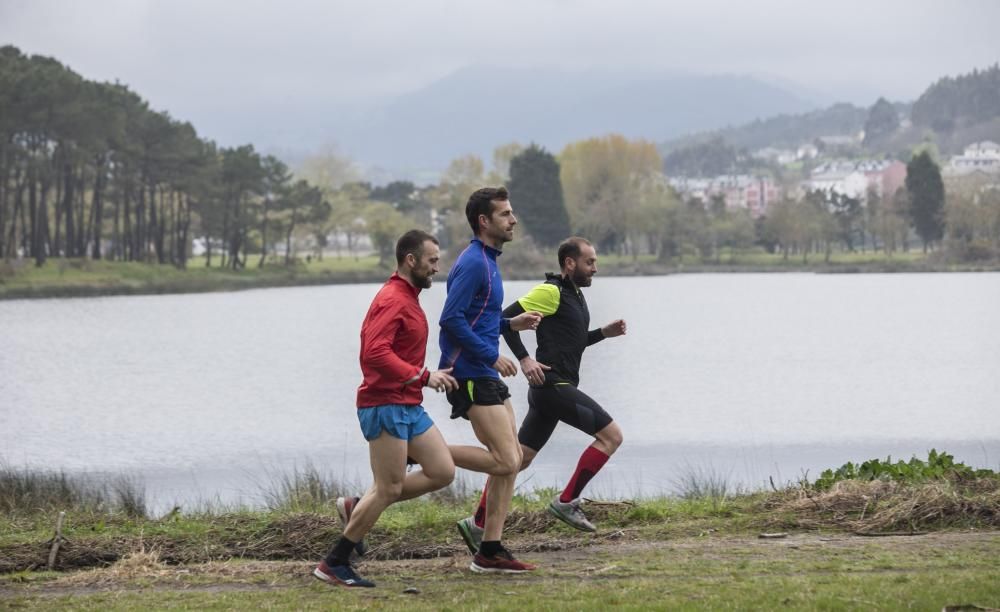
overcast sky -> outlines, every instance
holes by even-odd
[[[212,117],[221,112],[238,112],[249,122],[270,120],[270,114],[295,98],[306,96],[327,101],[332,109],[362,105],[417,88],[462,67],[477,64],[514,67],[597,68],[757,75],[817,93],[819,100],[841,99],[869,106],[880,93],[895,100],[912,100],[935,79],[988,66],[1000,59],[1000,1],[838,1],[772,0],[664,2],[629,0],[580,1],[566,0],[355,0],[0,0],[0,44],[13,44],[26,53],[51,55],[89,79],[122,81],[150,101],[153,107],[194,123],[200,132],[213,138]]]

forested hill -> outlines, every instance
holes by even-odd
[[[991,121],[1000,117],[1000,65],[995,64],[991,67],[982,71],[974,70],[969,74],[956,77],[945,77],[930,86],[913,105],[911,116],[914,125],[931,128],[937,131],[950,131],[967,126]]]
[[[863,129],[869,110],[846,103],[839,103],[828,108],[800,114],[784,114],[766,119],[759,119],[750,123],[718,130],[693,134],[666,142],[662,148],[667,152],[685,148],[692,145],[720,138],[728,144],[738,149],[757,149],[765,147],[794,147],[824,135],[856,133]]]
[[[875,139],[871,133],[864,143],[868,154],[898,154],[928,137],[932,137],[942,152],[954,154],[973,141],[1000,139],[1000,66],[995,65],[985,70],[975,70],[965,75],[943,78],[932,85],[912,104],[896,102],[891,105],[900,119],[911,119],[910,124],[893,120],[886,130]],[[800,114],[787,114],[724,129],[697,133],[662,143],[662,152],[669,154],[720,142],[735,150],[745,149],[749,151],[766,147],[793,148],[821,137],[839,135],[857,135],[863,130],[870,130],[884,115],[889,104],[882,99],[868,109],[848,104],[836,104],[826,109]]]

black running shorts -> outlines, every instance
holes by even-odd
[[[538,388],[530,386],[528,394],[528,413],[522,423],[518,433],[518,438],[520,443],[536,451],[540,451],[552,434],[557,424],[561,421],[592,436],[604,428],[614,420],[597,402],[569,383],[561,383],[555,385]]]
[[[459,389],[447,393],[447,398],[452,407],[451,419],[462,417],[468,420],[467,412],[473,404],[482,406],[501,405],[511,396],[506,384],[497,378],[483,377],[485,378],[458,379]]]

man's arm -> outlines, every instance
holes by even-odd
[[[588,331],[588,346],[596,343],[605,338],[617,337],[625,334],[627,330],[626,322],[622,319],[618,319],[600,328]]]
[[[553,314],[558,310],[560,295],[559,288],[546,282],[535,287],[527,294],[504,310],[503,315],[512,319],[528,312],[540,318]],[[531,357],[521,341],[519,333],[512,324],[504,334],[505,340],[520,362],[522,371],[531,385],[540,385],[544,383],[546,370],[551,370],[550,366],[537,362]]]
[[[502,314],[505,319],[511,319],[525,312],[537,312],[543,317],[553,314],[558,310],[560,295],[558,287],[547,283],[542,283],[533,288],[529,293],[507,307]],[[508,346],[519,360],[530,357],[521,340],[519,332],[513,329],[508,325],[503,330],[503,336]]]
[[[530,356],[520,337],[520,333],[512,329],[509,324],[502,328],[502,332],[504,340],[515,356],[519,360]],[[519,302],[516,301],[503,310],[502,316],[508,320],[526,311]]]
[[[466,319],[465,314],[485,277],[485,264],[466,261],[454,272],[440,319],[440,327],[452,336],[463,350],[478,361],[492,365],[499,356],[498,347],[492,347],[476,334]]]

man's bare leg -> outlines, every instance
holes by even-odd
[[[412,499],[447,486],[453,481],[455,472],[455,465],[448,447],[437,427],[433,426],[425,432],[413,438],[408,445],[408,455],[420,465],[421,469],[406,474],[402,491],[397,501]]]
[[[345,527],[343,535],[353,542],[359,542],[372,527],[385,509],[399,498],[402,492],[406,473],[407,442],[391,435],[387,431],[383,431],[379,437],[369,442],[370,460],[374,479],[374,483],[353,509],[348,523]]]
[[[509,507],[521,461],[521,447],[516,436],[516,421],[511,403],[508,399],[503,405],[482,406],[474,404],[467,412],[476,436],[487,448],[458,445],[449,446],[456,465],[463,468],[490,474],[487,486],[487,515],[483,540],[488,541],[497,541],[501,539],[503,526]]]

